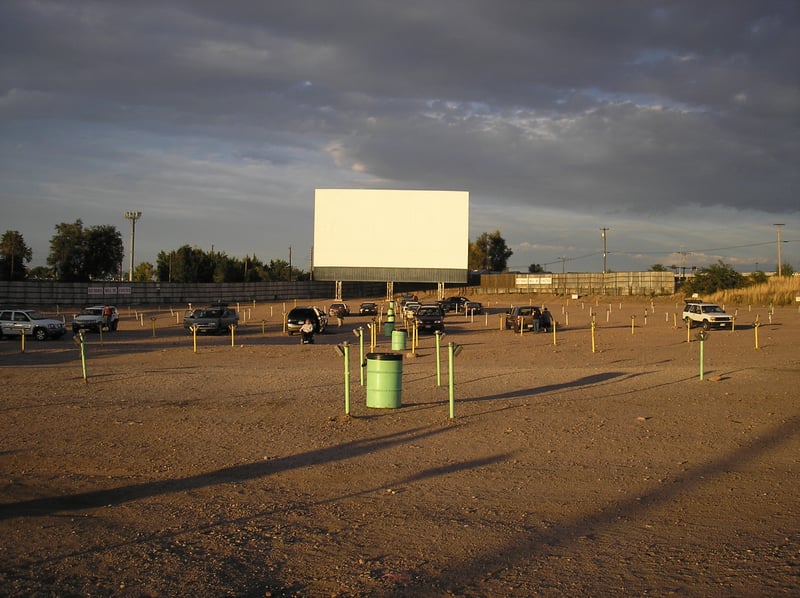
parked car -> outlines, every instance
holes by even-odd
[[[463,306],[470,300],[466,297],[460,296],[452,296],[445,299],[445,309],[448,311],[463,311]]]
[[[308,318],[314,325],[314,333],[324,333],[328,323],[328,316],[321,310],[316,307],[310,306],[294,307],[287,315],[287,332],[290,336],[298,332]]]
[[[418,330],[430,332],[440,331],[444,331],[444,313],[438,305],[423,304],[419,306],[414,315],[414,317]]]
[[[329,307],[328,312],[328,316],[332,318],[342,318],[350,315],[350,310],[346,303],[339,302],[337,303],[332,303]]]
[[[236,311],[228,307],[223,302],[206,307],[197,308],[185,311],[183,321],[184,328],[191,331],[195,326],[197,333],[218,334],[228,332],[231,326],[238,326],[239,317]]]
[[[483,314],[483,308],[481,303],[476,301],[467,301],[464,305],[464,309],[466,314],[470,314],[479,315]]]
[[[412,302],[419,302],[418,295],[411,293],[403,293],[400,297],[399,303],[400,307],[404,307],[407,303]]]
[[[420,303],[415,301],[409,301],[403,306],[402,310],[403,318],[406,319],[410,319],[414,317],[414,315],[420,306]]]
[[[683,320],[688,324],[690,328],[696,323],[702,325],[703,329],[707,330],[713,327],[722,328],[728,328],[732,326],[733,316],[727,313],[718,304],[695,301],[689,301],[684,307],[682,315]]]
[[[113,306],[96,305],[82,309],[73,319],[72,324],[73,333],[76,334],[81,330],[100,332],[103,327],[110,331],[114,331],[118,329],[119,314],[117,308]],[[106,324],[104,313],[106,306],[110,311],[110,321]]]
[[[66,327],[62,321],[47,317],[34,309],[11,309],[7,308],[0,311],[0,337],[10,336],[31,335],[37,340],[42,341],[49,338],[58,339],[66,333]]]
[[[378,316],[378,305],[373,302],[362,302],[359,309],[359,314],[363,316]]]
[[[522,325],[527,330],[536,330],[536,326],[533,319],[540,320],[541,316],[541,312],[538,306],[517,306],[508,310],[505,315],[505,328],[514,330],[516,332],[520,332]]]

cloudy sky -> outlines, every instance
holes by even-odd
[[[313,247],[314,188],[461,189],[470,193],[470,239],[498,229],[514,253],[508,266],[525,272],[535,262],[557,271],[601,271],[603,228],[607,228],[608,270],[646,269],[654,263],[705,266],[720,259],[744,271],[776,268],[778,222],[781,227],[783,260],[800,271],[800,8],[798,0],[609,1],[531,0],[263,0],[4,0],[0,5],[0,230],[19,230],[34,253],[33,265],[44,265],[55,224],[83,219],[84,225],[115,224],[129,250],[130,228],[123,211],[142,211],[136,230],[136,261],[155,261],[157,253],[187,244],[241,256],[288,260],[290,246],[294,265],[308,270]],[[412,243],[414,221],[397,208],[379,207],[375,215],[380,225],[403,224]]]

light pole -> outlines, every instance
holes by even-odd
[[[609,229],[604,227],[600,229],[601,231],[601,236],[603,240],[603,262],[602,273],[605,274],[606,272],[606,261],[607,253],[606,249],[607,245],[606,242],[607,236],[606,234]]]
[[[777,223],[773,225],[777,228],[777,257],[778,261],[777,268],[777,273],[778,277],[782,277],[782,261],[781,238],[781,227],[785,225],[782,223]]]
[[[141,216],[143,212],[137,211],[125,211],[124,215],[126,219],[130,220],[131,224],[130,258],[129,281],[133,281],[134,261],[135,233],[135,223]]]

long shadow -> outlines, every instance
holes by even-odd
[[[80,510],[120,504],[153,496],[175,493],[215,485],[254,479],[298,468],[334,462],[359,456],[412,440],[416,440],[446,432],[446,428],[427,430],[422,427],[367,440],[356,440],[343,444],[264,462],[258,462],[228,467],[184,478],[134,484],[117,488],[50,497],[0,504],[0,520],[29,516],[42,516],[62,511]]]
[[[523,389],[490,395],[483,396],[460,400],[459,402],[472,402],[512,398],[517,398],[523,396],[529,396],[567,389],[572,389],[585,386],[601,384],[620,377],[629,377],[643,375],[643,373],[629,374],[622,372],[605,372],[598,374],[590,375],[567,382]],[[460,384],[467,384],[469,381],[465,381]]]
[[[490,572],[502,575],[502,571],[510,569],[554,545],[564,546],[574,543],[581,538],[616,525],[620,519],[631,519],[637,517],[641,512],[658,507],[697,487],[711,483],[715,477],[754,460],[766,452],[790,441],[800,433],[800,416],[795,416],[782,423],[749,444],[672,479],[667,479],[656,488],[643,494],[637,493],[617,502],[594,515],[588,515],[553,527],[546,532],[520,533],[512,536],[502,545],[496,546],[469,560],[455,560],[434,579],[418,580],[418,584],[425,587],[434,582],[441,585],[443,581],[454,586],[450,589],[463,591],[465,587],[477,583]]]
[[[106,552],[129,546],[151,543],[158,540],[167,540],[175,537],[201,533],[231,525],[241,526],[272,514],[274,509],[265,509],[242,517],[228,518],[197,526],[192,529],[183,529],[163,533],[155,533],[145,536],[140,535],[131,540],[88,547],[84,547],[79,551],[41,558],[37,561],[30,561],[26,566],[40,566],[47,563],[66,559],[79,557],[102,551]],[[380,486],[375,486],[343,495],[308,503],[309,507],[338,503],[343,500],[352,499],[372,494],[391,487],[398,488],[427,479],[442,476],[461,471],[480,468],[507,460],[515,454],[511,452],[483,458],[426,469],[411,475]]]

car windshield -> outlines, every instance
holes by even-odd
[[[417,310],[417,314],[421,316],[438,315],[438,309],[434,308],[420,308]]]
[[[28,311],[24,312],[27,316],[29,318],[32,320],[36,320],[45,319],[45,316],[39,312],[34,310],[30,310],[32,311]]]
[[[102,309],[98,308],[86,308],[82,310],[81,309],[80,315],[102,315]]]
[[[710,305],[708,306],[704,306],[703,308],[703,312],[708,313],[723,313],[723,310],[718,306],[714,305]]]

